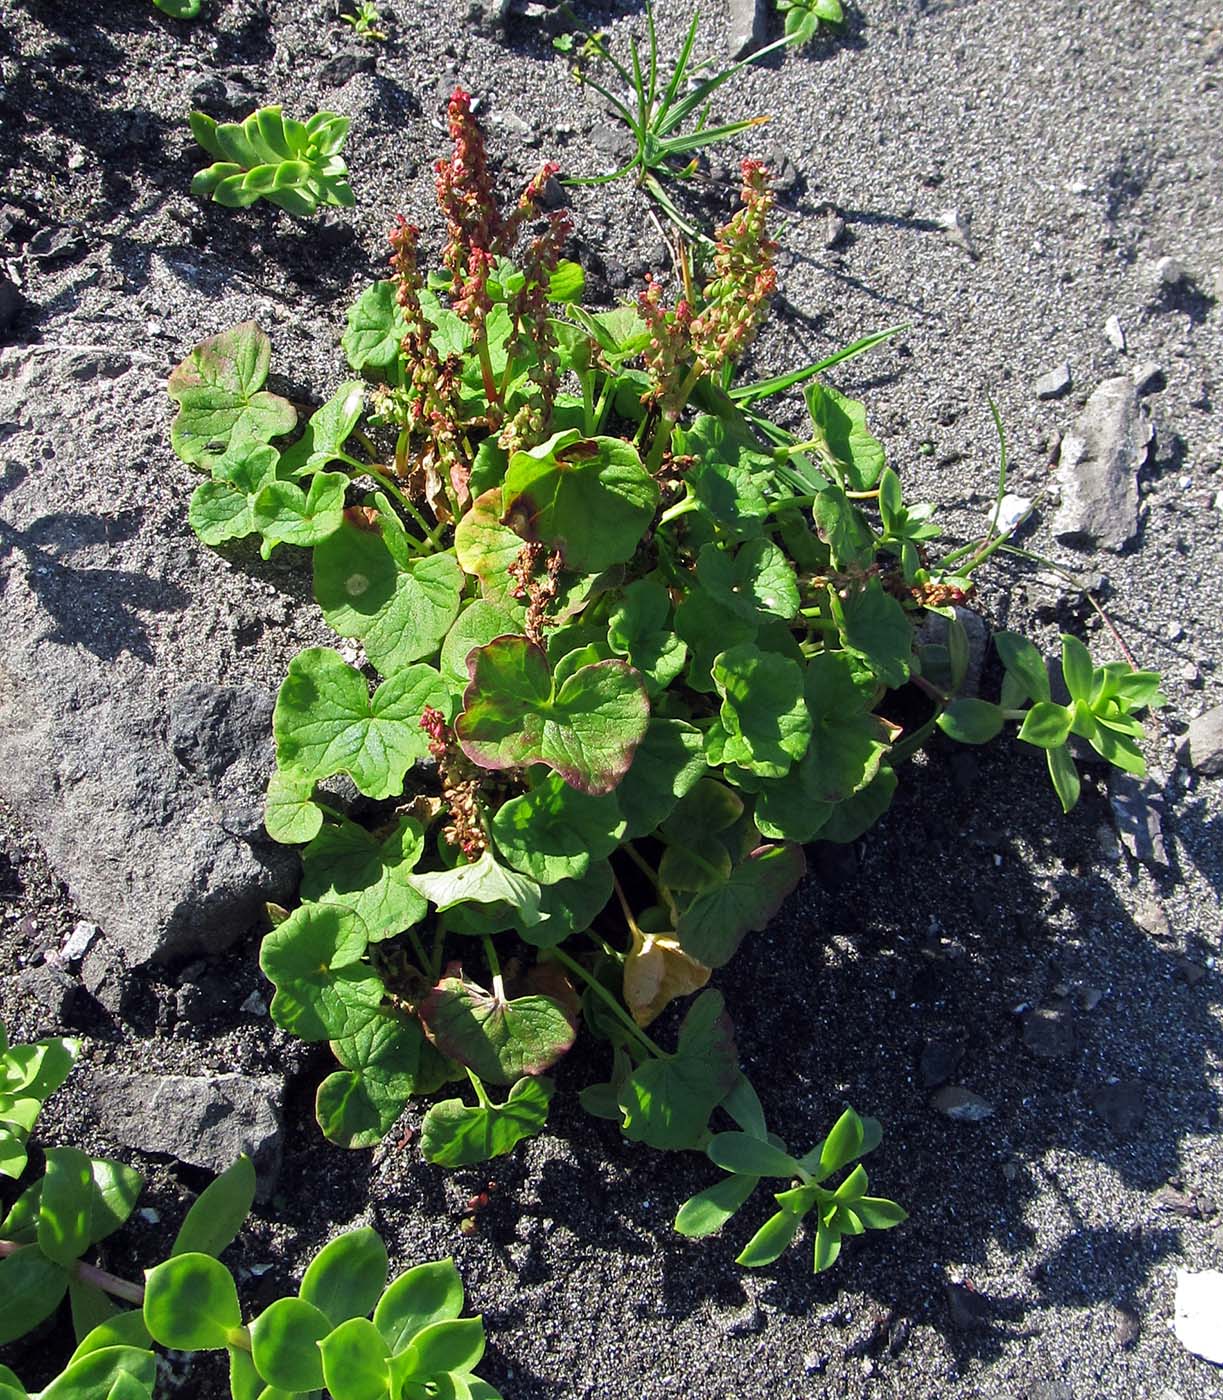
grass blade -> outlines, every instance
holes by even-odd
[[[835,352],[822,360],[779,376],[730,389],[731,400],[744,407],[803,383],[837,364],[863,353],[910,328],[912,323],[900,323],[884,330],[872,333]]]

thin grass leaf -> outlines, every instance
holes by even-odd
[[[740,406],[746,407],[762,399],[804,383],[837,364],[857,356],[911,328],[911,322],[897,324],[881,331],[870,333],[822,360],[785,374],[734,388],[729,391],[731,399]]]

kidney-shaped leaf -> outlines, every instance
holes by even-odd
[[[353,1034],[376,1016],[384,991],[382,981],[363,959],[369,938],[361,920],[346,907],[334,904],[304,904],[264,938],[260,952],[260,967],[277,989],[270,1009],[274,1021],[306,1041],[332,1040]]]
[[[372,1322],[365,1318],[353,1318],[339,1326],[320,1342],[323,1373],[328,1391],[334,1400],[383,1400],[390,1394],[387,1363],[391,1353],[381,1334]]]
[[[270,343],[265,333],[251,320],[213,337],[196,346],[171,374],[166,392],[180,406],[170,433],[175,452],[187,462],[207,465],[224,454],[231,444],[242,440],[264,442],[293,430],[297,413],[287,399],[262,390],[270,362]]]
[[[426,1160],[435,1165],[453,1167],[476,1164],[510,1152],[518,1142],[541,1131],[546,1121],[554,1084],[547,1078],[524,1078],[513,1085],[504,1105],[488,1102],[472,1108],[458,1099],[444,1100],[432,1106],[426,1114],[421,1131],[421,1150]]]
[[[418,822],[404,816],[381,843],[359,825],[346,821],[327,825],[302,853],[303,871],[301,894],[304,901],[330,901],[347,905],[362,919],[371,942],[391,937],[416,924],[426,914],[427,902],[409,883],[409,877],[423,849],[423,832]]]
[[[698,895],[680,915],[676,930],[679,943],[690,956],[711,967],[720,967],[730,960],[747,931],[763,929],[787,896],[795,887],[805,871],[805,860],[801,847],[787,844],[761,846],[733,868],[726,882]]]
[[[485,1082],[508,1086],[524,1075],[541,1075],[572,1046],[577,1027],[571,1014],[551,997],[535,995],[511,999],[455,977],[444,978],[418,1009],[426,1033],[442,1053],[471,1068]]]
[[[549,550],[560,550],[567,568],[579,573],[598,573],[631,557],[656,511],[660,491],[631,443],[610,437],[582,438],[575,429],[556,434],[541,446],[512,454],[503,487],[504,522],[525,540],[542,542]]]
[[[502,804],[494,815],[491,828],[498,847],[510,864],[546,886],[568,878],[582,878],[591,864],[613,853],[626,829],[614,794],[593,796],[568,785],[558,774],[550,773],[527,792]]]
[[[543,648],[521,636],[505,636],[471,652],[468,664],[471,678],[455,728],[461,747],[471,760],[484,768],[501,769],[541,762],[558,772],[567,784],[589,794],[611,792],[627,770],[649,722],[649,701],[639,675],[623,661],[610,660],[582,666],[556,686]]]
[[[446,711],[450,708],[450,695],[438,672],[426,665],[410,666],[379,686],[371,698],[365,677],[330,648],[309,648],[293,658],[279,692],[273,718],[278,766],[300,782],[313,781],[346,771],[365,795],[380,798],[401,794],[405,771],[428,752],[428,738],[419,723],[426,705]]]
[[[662,1150],[680,1150],[694,1146],[705,1130],[709,1116],[733,1086],[739,1069],[732,1027],[720,992],[707,989],[696,999],[681,1025],[677,1051],[665,1059],[649,1058],[635,1069],[619,1091],[618,1102],[624,1117],[623,1130],[626,1136]]]

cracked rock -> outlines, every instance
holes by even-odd
[[[1144,463],[1153,434],[1151,424],[1139,404],[1136,389],[1129,374],[1106,379],[1092,394],[1077,420],[1061,440],[1057,474],[1062,500],[1053,522],[1054,536],[1063,543],[1085,550],[1102,546],[1119,552],[1135,537],[1138,527],[1138,471]]]
[[[238,1074],[220,1074],[210,1077],[171,1075],[96,1073],[87,1082],[101,1128],[118,1142],[141,1151],[168,1155],[179,1161],[220,1174],[243,1152],[250,1156],[256,1168],[259,1198],[266,1199],[273,1191],[281,1162],[281,1129],[284,1083],[280,1076],[249,1077]]]

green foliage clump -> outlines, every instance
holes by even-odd
[[[258,109],[242,122],[220,123],[200,111],[190,113],[189,124],[196,139],[215,162],[195,175],[191,186],[192,194],[205,196],[227,207],[246,207],[262,197],[295,215],[313,215],[320,205],[350,207],[356,202],[347,180],[347,166],[339,153],[348,135],[349,118],[322,111],[305,123],[284,116],[278,105]]]
[[[478,1400],[498,1400],[497,1392],[474,1373],[485,1351],[481,1318],[463,1318],[463,1284],[451,1260],[421,1264],[387,1282],[389,1255],[373,1229],[358,1228],[333,1239],[309,1262],[296,1295],[278,1298],[245,1324],[235,1279],[219,1258],[239,1233],[253,1202],[257,1178],[250,1160],[243,1155],[200,1194],[179,1228],[167,1259],[146,1272],[144,1285],[117,1278],[87,1260],[96,1245],[119,1229],[131,1214],[143,1183],[139,1173],[119,1162],[93,1158],[73,1147],[46,1148],[44,1173],[21,1192],[0,1225],[0,1345],[15,1340],[51,1317],[67,1297],[77,1344],[61,1374],[33,1398],[11,1369],[0,1365],[0,1400],[152,1400],[158,1373],[154,1344],[178,1351],[227,1351],[232,1400],[268,1400],[328,1393],[336,1400],[416,1400],[443,1395]],[[66,1076],[76,1052],[69,1042],[44,1042],[5,1050],[0,1066],[26,1095],[21,1103],[40,1103]]]
[[[822,25],[837,25],[843,22],[844,12],[840,0],[776,0],[776,8],[784,17],[785,34],[789,41],[802,46],[813,40]]]
[[[970,657],[955,606],[971,596],[973,571],[1006,543],[993,535],[937,558],[933,506],[908,503],[860,404],[819,377],[887,332],[777,378],[736,385],[735,367],[763,320],[775,281],[765,172],[745,162],[742,207],[704,250],[684,250],[682,298],[668,306],[657,283],[611,311],[581,307],[582,271],[560,256],[570,226],[563,210],[536,221],[547,165],[507,211],[499,207],[467,94],[456,89],[448,111],[457,158],[439,165],[439,197],[448,232],[439,272],[421,275],[413,226],[393,229],[391,271],[351,307],[343,345],[352,374],[291,441],[292,407],[266,392],[268,339],[251,323],[199,345],[171,377],[176,450],[211,475],[192,497],[191,521],[210,544],[249,535],[312,548],[314,594],[328,624],[362,651],[355,665],[332,647],[312,647],[293,659],[275,705],[276,770],[269,785],[265,823],[275,839],[302,847],[302,903],[265,937],[261,954],[276,1023],[308,1041],[329,1042],[339,1064],[318,1089],[317,1116],[328,1139],[353,1148],[378,1143],[412,1097],[464,1086],[428,1109],[419,1142],[427,1161],[456,1167],[500,1155],[544,1127],[555,1086],[548,1076],[582,1029],[607,1045],[607,1078],[582,1090],[582,1107],[656,1149],[702,1151],[732,1175],[680,1211],[679,1229],[702,1236],[726,1223],[765,1175],[793,1181],[741,1260],[763,1265],[808,1222],[817,1269],[833,1262],[843,1236],[897,1224],[904,1212],[867,1192],[862,1167],[826,1184],[879,1142],[878,1124],[847,1111],[818,1150],[795,1158],[769,1130],[740,1065],[724,994],[707,984],[753,932],[763,929],[804,874],[804,842],[857,840],[890,806],[902,760],[938,726],[970,738],[984,711],[961,695]],[[1157,698],[1147,678],[1114,663],[1095,671],[1070,656],[1071,726],[1126,765],[1135,762],[1133,708]],[[996,719],[1021,719],[1030,742],[1057,730],[1027,654],[998,643],[1034,706],[1023,712],[1011,681]],[[769,397],[804,384],[809,427],[791,434],[759,411]],[[900,689],[925,705],[925,716],[902,730],[888,701]],[[917,626],[933,611],[945,617],[945,641],[919,643]],[[677,1028],[652,1029],[671,1002],[691,998]],[[334,779],[349,779],[361,796],[345,802]]]

